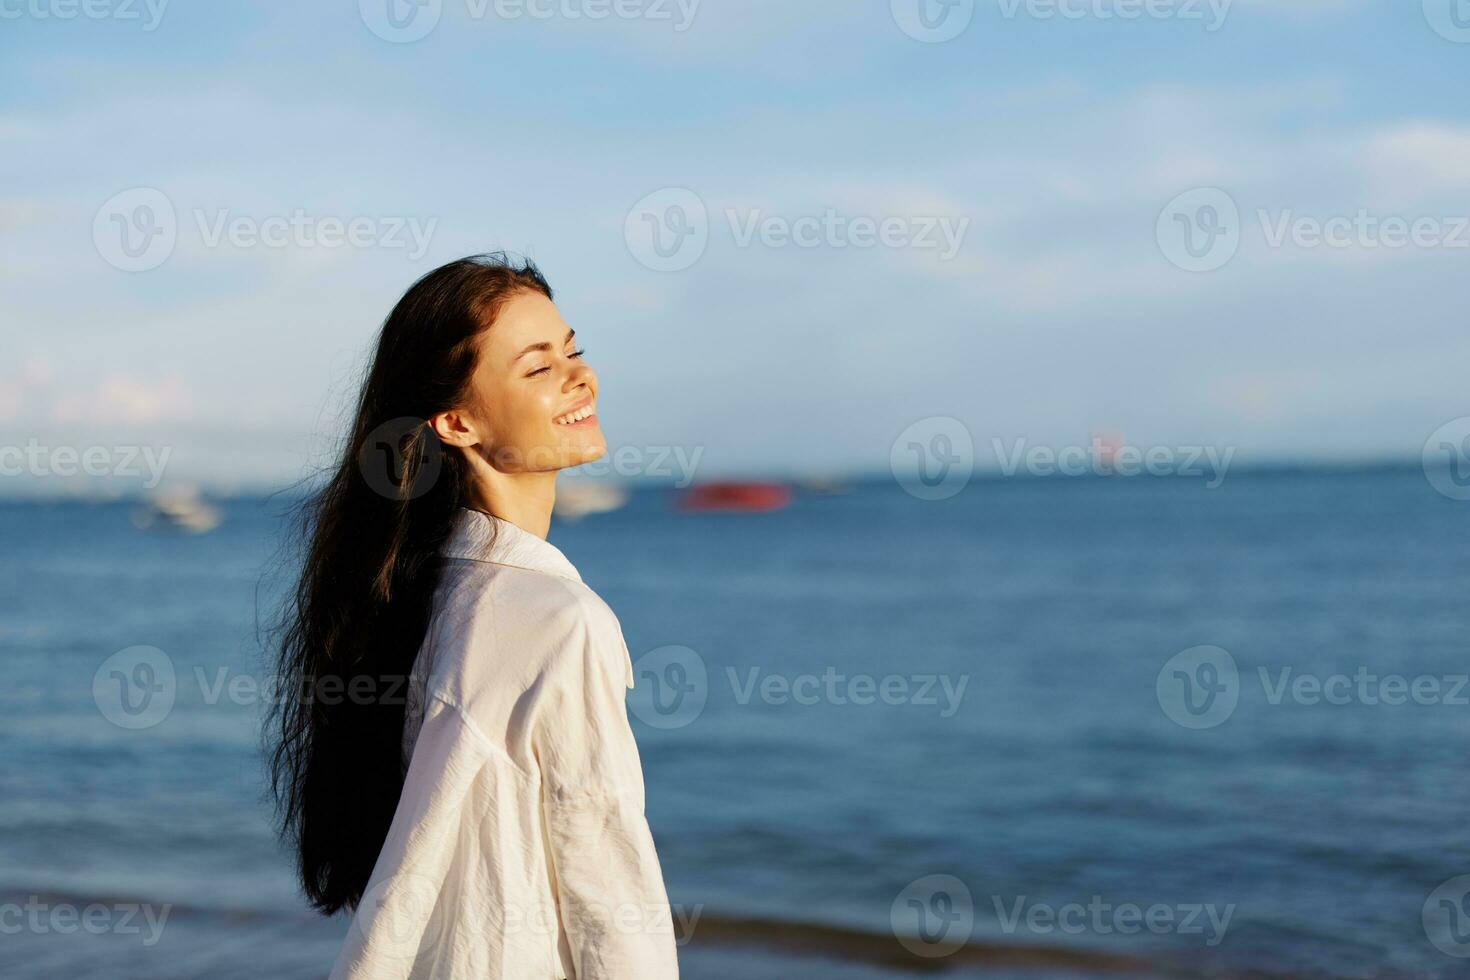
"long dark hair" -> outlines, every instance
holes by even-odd
[[[283,835],[295,848],[300,879],[311,904],[325,915],[358,905],[402,794],[406,681],[425,635],[440,574],[437,552],[450,533],[457,508],[467,501],[468,464],[458,450],[444,450],[425,420],[439,412],[463,405],[476,364],[477,336],[492,325],[506,299],[528,290],[552,297],[552,289],[533,264],[496,253],[451,261],[411,285],[383,325],[346,444],[325,486],[306,500],[299,513],[300,575],[288,597],[273,642],[279,695],[267,725],[271,782]]]

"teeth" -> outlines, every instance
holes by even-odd
[[[594,413],[594,406],[590,404],[581,409],[553,420],[558,424],[570,424],[579,421],[588,417]]]

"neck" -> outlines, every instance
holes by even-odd
[[[509,474],[496,470],[483,461],[472,457],[473,486],[467,506],[505,520],[543,539],[547,537],[554,502],[557,470]]]

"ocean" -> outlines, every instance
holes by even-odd
[[[977,480],[949,500],[918,500],[890,481],[856,482],[846,494],[798,493],[790,507],[769,513],[682,513],[666,489],[637,489],[623,509],[553,526],[551,537],[620,617],[639,675],[629,706],[645,769],[650,819],[675,912],[691,927],[680,958],[690,978],[970,976],[1453,977],[1470,971],[1470,849],[1467,839],[1470,641],[1470,505],[1438,495],[1417,469],[1234,473],[1216,490],[1186,478]],[[0,975],[7,977],[325,977],[347,924],[307,913],[272,829],[261,764],[260,715],[271,692],[258,633],[281,583],[273,567],[291,500],[281,496],[222,500],[223,523],[205,535],[138,531],[130,502],[0,503],[0,652],[9,671],[0,692]],[[122,693],[128,683],[164,692],[144,710]]]

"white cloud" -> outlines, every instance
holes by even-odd
[[[1377,197],[1402,200],[1422,200],[1441,195],[1458,195],[1462,213],[1470,213],[1470,200],[1463,197],[1470,188],[1470,126],[1423,120],[1387,127],[1372,133],[1365,142],[1360,158],[1364,173]]]
[[[50,421],[58,425],[81,424],[103,426],[130,425],[147,425],[188,420],[195,410],[196,400],[179,376],[146,379],[113,372],[103,377],[93,386],[48,391],[42,396],[50,400]]]

